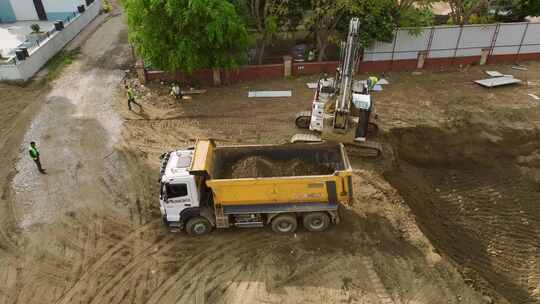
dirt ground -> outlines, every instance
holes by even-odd
[[[207,93],[179,102],[172,99],[166,86],[156,83],[136,88],[142,108],[129,113],[120,84],[131,58],[122,16],[108,18],[82,45],[81,54],[50,86],[22,87],[0,84],[1,139],[0,186],[1,195],[0,242],[0,303],[434,303],[538,303],[540,299],[540,197],[539,144],[540,104],[526,94],[540,92],[540,63],[529,63],[527,72],[512,70],[511,66],[465,67],[459,70],[424,72],[420,76],[409,72],[386,74],[390,84],[374,96],[382,132],[380,138],[386,149],[382,159],[373,161],[353,157],[355,204],[343,210],[343,223],[320,235],[302,230],[291,236],[279,236],[265,229],[215,231],[207,237],[193,238],[181,233],[168,233],[160,220],[157,198],[158,163],[161,152],[190,146],[197,137],[214,137],[219,144],[250,143],[285,143],[296,132],[293,121],[296,111],[309,109],[312,92],[305,85],[309,78],[244,83],[226,87],[207,88]],[[495,69],[522,79],[529,84],[488,90],[470,83],[485,76],[483,71]],[[48,175],[40,176],[26,155],[26,144],[32,140],[38,141]],[[293,98],[246,98],[249,89],[293,89]]]

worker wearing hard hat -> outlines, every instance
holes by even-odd
[[[369,91],[371,91],[379,81],[379,79],[375,76],[369,76],[368,80],[367,81]]]

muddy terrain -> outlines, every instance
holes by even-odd
[[[157,203],[160,153],[190,146],[198,137],[212,137],[220,144],[252,143],[271,144],[287,142],[297,131],[293,122],[296,111],[309,109],[312,92],[305,85],[311,78],[250,82],[212,89],[189,100],[174,101],[167,86],[155,82],[135,89],[143,108],[128,112],[122,85],[125,69],[131,62],[126,29],[121,16],[113,13],[81,46],[81,53],[56,81],[44,87],[0,85],[1,94],[0,113],[8,113],[2,123],[0,249],[0,303],[375,303],[538,303],[540,299],[540,188],[540,157],[538,135],[540,104],[526,94],[540,92],[540,63],[528,63],[528,72],[512,70],[510,64],[489,67],[525,80],[524,85],[488,90],[472,84],[472,80],[485,78],[484,67],[467,67],[446,71],[388,73],[389,86],[374,96],[385,150],[381,160],[367,160],[352,156],[354,204],[343,209],[341,223],[324,233],[309,233],[302,229],[292,235],[276,235],[265,228],[257,229],[215,231],[207,237],[193,238],[181,233],[168,233],[161,221]],[[29,140],[37,140],[48,175],[40,175],[25,154]],[[272,99],[246,97],[249,89],[293,90],[293,97]],[[131,74],[128,82],[137,83]]]

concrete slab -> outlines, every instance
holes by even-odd
[[[292,95],[292,91],[252,91],[248,92],[248,97],[291,97]]]
[[[371,90],[376,91],[383,91],[383,87],[381,85],[377,84],[373,87],[373,89]]]
[[[498,71],[486,71],[486,75],[487,74],[492,77],[503,77],[504,75]]]
[[[499,86],[514,84],[520,83],[522,81],[520,80],[515,78],[503,77],[495,77],[497,78],[493,78],[480,80],[473,81],[476,83],[485,87],[490,87],[488,88]]]

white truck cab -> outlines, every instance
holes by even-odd
[[[169,223],[180,222],[181,213],[187,209],[194,208],[198,208],[200,204],[200,199],[195,177],[188,172],[193,156],[194,150],[179,150],[162,155],[160,181],[160,210],[164,220]]]

